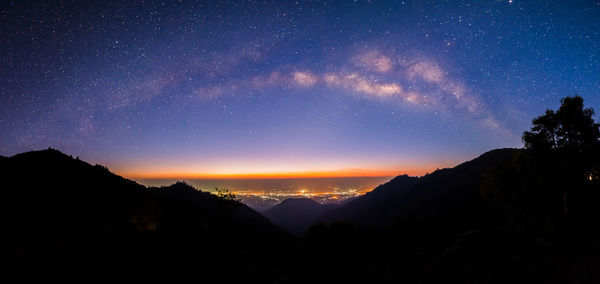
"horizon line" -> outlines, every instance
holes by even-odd
[[[212,180],[225,179],[237,180],[250,179],[314,179],[321,178],[325,179],[330,178],[332,179],[337,178],[392,178],[400,175],[380,175],[370,176],[366,175],[352,176],[281,176],[277,175],[273,176],[272,175],[266,176],[239,176],[234,176],[171,176],[159,177],[137,176],[124,176],[129,179],[146,180],[159,180],[163,179],[172,180],[200,179]]]
[[[322,178],[366,178],[370,177],[375,178],[385,178],[394,177],[402,175],[417,176],[423,175],[422,173],[410,172],[393,172],[382,171],[382,172],[367,173],[363,172],[361,173],[351,172],[347,173],[337,172],[316,172],[266,173],[255,173],[233,174],[161,174],[123,174],[123,176],[133,179],[299,179]]]

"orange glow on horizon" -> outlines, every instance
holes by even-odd
[[[428,169],[417,169],[406,171],[380,170],[350,170],[328,171],[310,171],[284,172],[248,173],[201,173],[179,172],[164,172],[160,173],[150,172],[125,172],[119,173],[127,178],[141,179],[175,179],[179,178],[198,179],[272,179],[295,178],[321,178],[356,177],[392,177],[405,174],[413,176],[419,176],[431,171]]]

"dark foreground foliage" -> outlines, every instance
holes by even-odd
[[[164,188],[147,188],[113,174],[103,167],[90,165],[54,150],[31,152],[0,159],[0,172],[3,180],[0,217],[3,278],[16,282],[35,283],[53,281],[69,282],[134,283],[158,282],[177,283],[521,283],[600,283],[600,227],[599,132],[591,109],[585,109],[581,97],[564,98],[561,108],[534,120],[532,129],[524,134],[525,149],[501,149],[492,151],[454,168],[439,170],[419,178],[400,176],[341,207],[329,210],[300,237],[292,237],[273,225],[265,218],[228,195],[217,196],[199,191],[182,182]]]
[[[564,98],[558,111],[547,111],[544,116],[534,119],[532,130],[524,133],[525,150],[505,149],[491,151],[473,160],[451,169],[440,170],[420,178],[399,177],[356,200],[323,216],[323,221],[346,220],[361,226],[345,223],[319,224],[309,229],[304,240],[308,259],[320,259],[319,266],[326,266],[316,274],[325,273],[330,281],[339,276],[329,272],[344,270],[343,277],[350,282],[366,282],[370,279],[380,282],[479,283],[535,282],[548,283],[600,283],[600,182],[598,174],[600,167],[600,131],[592,118],[593,110],[584,108],[582,99],[576,96]],[[346,248],[338,248],[324,259],[319,252],[341,243]],[[357,261],[355,256],[369,261]]]

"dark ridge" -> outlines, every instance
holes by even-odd
[[[283,271],[277,261],[289,249],[281,249],[289,238],[264,217],[237,201],[225,200],[182,183],[160,188],[148,188],[114,174],[100,164],[94,166],[52,149],[19,154],[0,160],[0,171],[3,182],[0,203],[0,225],[3,229],[1,247],[8,279],[20,279],[24,282],[38,282],[48,279],[61,279],[65,282],[178,282],[182,280],[200,282],[219,277],[223,282],[237,282],[244,281],[259,282],[278,277],[271,269]],[[236,267],[236,274],[227,273],[229,267]],[[255,260],[255,253],[261,253],[264,257]]]
[[[194,206],[195,210],[200,210],[209,214],[214,215],[215,218],[219,217],[218,215],[223,213],[221,208],[227,208],[227,216],[233,221],[239,222],[243,224],[250,225],[267,230],[276,230],[269,220],[259,213],[250,208],[246,205],[237,201],[222,199],[215,195],[208,192],[204,192],[196,189],[192,186],[184,182],[177,182],[169,186],[159,187],[152,187],[149,189],[154,191],[160,196],[175,198],[184,203]]]
[[[181,181],[169,186],[148,188],[113,174],[103,166],[94,166],[54,150],[35,151],[0,159],[0,172],[5,183],[1,190],[0,221],[3,231],[0,247],[5,278],[30,283],[59,279],[63,282],[106,282],[311,283],[459,283],[568,282],[572,280],[595,283],[600,279],[598,269],[600,229],[594,225],[600,217],[597,202],[600,198],[596,160],[592,170],[570,175],[569,168],[579,163],[565,164],[563,152],[549,153],[544,156],[528,150],[498,149],[452,168],[439,170],[421,177],[399,176],[338,208],[306,199],[288,199],[265,213],[273,222],[302,237],[296,238],[284,233],[264,217],[239,202],[200,191]],[[569,215],[566,214],[563,191],[569,189]]]
[[[337,204],[322,204],[307,198],[293,198],[285,200],[264,212],[264,215],[275,224],[283,228],[293,234],[299,236],[319,217],[338,206]]]
[[[393,225],[399,217],[426,215],[444,215],[444,219],[449,216],[445,214],[458,214],[468,218],[470,211],[476,210],[479,186],[482,175],[500,163],[510,161],[518,149],[496,149],[488,152],[473,160],[461,164],[453,168],[436,170],[432,173],[419,178],[405,175],[396,177],[387,183],[379,186],[372,191],[324,215],[319,220],[324,222],[341,221],[347,221],[358,224],[381,227]]]

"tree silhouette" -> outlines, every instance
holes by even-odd
[[[239,200],[235,194],[230,192],[229,193],[229,189],[223,189],[215,188],[216,195],[223,200],[232,201],[239,201]]]
[[[499,166],[485,175],[481,183],[480,192],[491,210],[508,230],[522,236],[527,235],[534,239],[543,238],[547,240],[560,238],[565,235],[586,235],[596,231],[600,234],[600,229],[593,225],[600,217],[600,209],[597,205],[600,198],[600,180],[598,179],[600,166],[600,125],[593,120],[594,110],[590,108],[585,108],[583,98],[576,96],[562,98],[560,107],[556,110],[548,110],[542,115],[534,119],[530,130],[523,133],[524,150],[517,152],[512,162]]]
[[[593,120],[594,110],[590,108],[584,108],[583,99],[577,95],[573,97],[566,97],[560,100],[562,104],[556,112],[552,110],[547,110],[545,115],[538,117],[533,120],[533,126],[530,131],[524,132],[523,139],[526,148],[536,150],[564,149],[569,151],[582,152],[596,151],[599,145],[600,133],[599,127],[600,125]]]
[[[563,212],[566,221],[569,210],[569,200],[568,196],[572,193],[577,194],[578,199],[584,199],[589,194],[581,190],[586,187],[585,182],[594,182],[598,175],[600,146],[600,125],[593,120],[594,110],[590,108],[584,108],[584,100],[579,95],[561,99],[561,105],[557,111],[547,110],[545,115],[535,118],[531,130],[523,133],[523,140],[526,148],[532,152],[537,158],[537,162],[545,167],[553,167],[556,171],[551,175],[554,182],[553,187],[559,190],[562,196]]]

